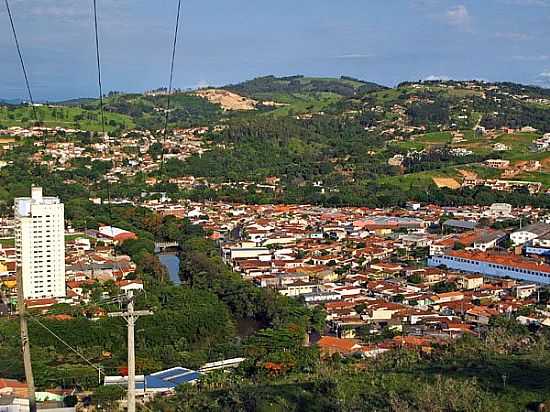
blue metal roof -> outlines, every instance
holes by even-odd
[[[161,388],[170,389],[174,387],[175,386],[170,383],[162,380],[150,375],[146,375],[146,387],[148,388],[163,389]]]
[[[201,374],[196,371],[180,367],[176,367],[161,371],[144,376],[142,375],[136,376],[136,383],[135,385],[136,389],[141,391],[149,389],[154,389],[167,390],[172,389],[181,384],[192,382],[200,378]],[[115,377],[117,382],[121,380],[123,381],[117,384],[127,386],[127,377]],[[114,384],[116,383],[104,383],[107,384]]]
[[[154,388],[173,388],[183,383],[187,383],[196,380],[200,377],[200,373],[192,370],[180,367],[175,367],[167,370],[157,372],[146,376],[147,387]]]
[[[178,385],[184,383],[186,383],[199,379],[200,375],[201,374],[195,371],[190,371],[189,373],[180,376],[170,380],[172,382],[177,386]]]

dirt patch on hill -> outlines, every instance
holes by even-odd
[[[195,92],[195,94],[208,100],[212,103],[220,105],[224,110],[255,110],[256,106],[258,103],[257,101],[226,90],[216,89],[203,89]]]
[[[455,190],[459,189],[462,186],[456,180],[452,178],[440,177],[433,177],[432,179],[435,184],[436,184],[438,188],[449,188]]]
[[[549,172],[550,170],[550,157],[547,157],[541,161],[542,166],[542,170],[546,172]]]
[[[468,179],[468,178],[473,179],[477,179],[478,177],[477,173],[476,173],[472,171],[462,169],[458,169],[458,171],[462,176],[463,178]]]

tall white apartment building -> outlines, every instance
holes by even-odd
[[[64,206],[57,197],[43,197],[42,187],[32,187],[31,192],[31,197],[15,198],[15,211],[16,227],[15,232],[17,256],[17,264],[22,266],[23,290],[25,299],[32,299],[62,297],[66,296],[65,277],[65,250],[64,227]]]

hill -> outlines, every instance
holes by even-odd
[[[351,96],[369,91],[384,89],[384,87],[374,83],[367,82],[349,77],[343,76],[338,79],[334,78],[327,78],[305,77],[300,75],[285,77],[276,77],[271,75],[269,76],[259,77],[242,83],[225,86],[226,89],[257,99],[266,99],[273,98],[282,93],[294,94],[295,93],[320,93],[325,92],[337,94],[343,96]]]
[[[1,99],[0,97],[0,104],[5,105],[5,104],[10,105],[15,105],[23,103],[21,99]]]
[[[343,76],[339,78],[328,78],[306,77],[300,75],[284,77],[276,77],[271,75],[253,79],[242,83],[227,86],[223,89],[260,101],[269,102],[264,108],[276,115],[287,115],[297,113],[307,113],[323,111],[344,98],[363,94],[372,91],[386,88],[377,84]]]

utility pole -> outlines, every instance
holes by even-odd
[[[135,389],[135,341],[134,343],[135,333],[134,329],[136,320],[141,316],[153,315],[153,313],[147,310],[137,311],[134,310],[134,298],[133,291],[129,290],[127,293],[127,308],[126,312],[116,312],[107,314],[111,317],[122,317],[126,320],[128,327],[128,378],[127,401],[127,412],[135,412],[136,408]]]
[[[17,305],[19,314],[20,324],[21,347],[23,355],[24,366],[26,382],[28,387],[29,397],[29,408],[30,412],[36,412],[37,408],[36,404],[34,380],[32,368],[30,349],[30,343],[28,333],[28,329],[27,320],[25,312],[25,306],[23,288],[23,281],[22,268],[20,262],[18,262],[16,271],[17,293]]]

